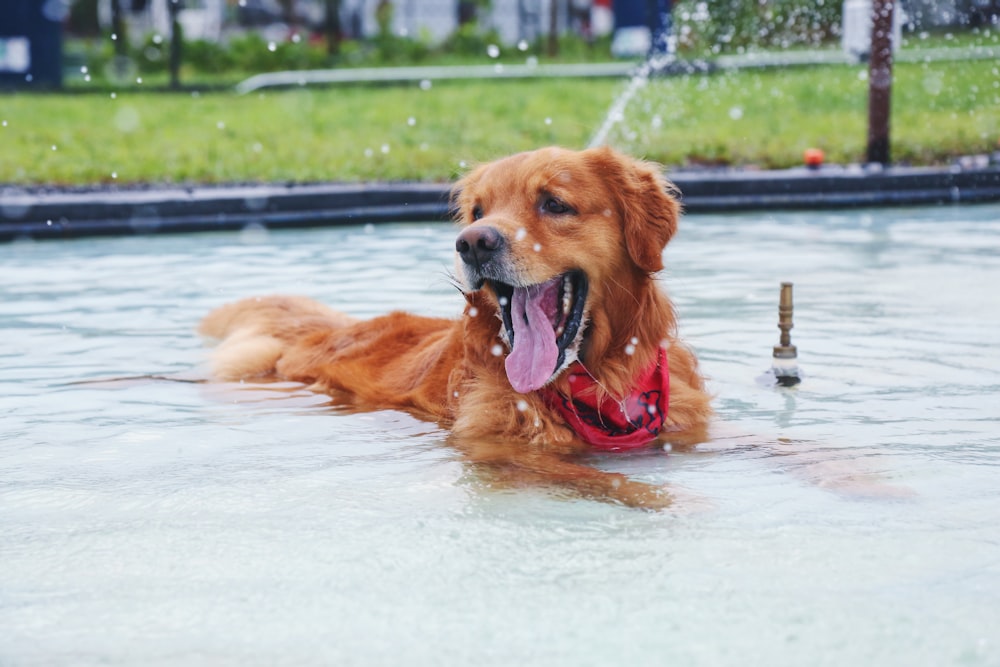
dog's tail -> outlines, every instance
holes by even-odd
[[[202,335],[222,341],[213,353],[211,362],[213,374],[220,379],[233,381],[254,378],[265,378],[276,374],[278,363],[294,338],[308,331],[328,331],[352,324],[358,320],[305,297],[270,296],[247,299],[224,305],[210,312],[200,323],[199,331]]]

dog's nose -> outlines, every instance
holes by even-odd
[[[502,250],[504,246],[504,238],[497,229],[487,226],[477,227],[473,226],[467,228],[460,233],[456,242],[456,250],[465,264],[478,268],[483,266]]]

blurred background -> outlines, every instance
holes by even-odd
[[[670,35],[669,46],[681,55],[738,54],[751,50],[838,47],[850,50],[867,41],[868,0],[679,0],[432,0],[1,0],[0,5],[0,79],[8,85],[35,83],[75,85],[79,68],[87,66],[88,82],[106,77],[162,74],[170,68],[171,38],[177,39],[181,69],[203,82],[207,74],[228,80],[246,73],[291,69],[376,65],[405,65],[480,59],[491,50],[572,60],[595,60],[639,57],[652,47],[658,33]],[[896,29],[908,35],[961,37],[962,33],[995,27],[1000,13],[1000,0],[905,0],[896,13]],[[856,29],[852,17],[862,18]]]

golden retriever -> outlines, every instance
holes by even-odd
[[[506,480],[556,483],[588,496],[642,506],[663,506],[670,499],[657,488],[585,465],[579,457],[593,450],[626,450],[672,443],[686,446],[704,439],[712,408],[693,352],[678,340],[674,308],[654,276],[663,268],[662,252],[677,229],[679,206],[659,167],[604,148],[582,151],[548,148],[514,155],[477,167],[457,184],[452,198],[459,230],[456,241],[456,278],[467,303],[458,319],[431,318],[400,312],[362,321],[302,297],[271,296],[244,300],[215,309],[201,322],[201,333],[222,340],[213,355],[213,373],[222,380],[279,379],[298,382],[362,409],[402,409],[447,427],[459,449]]]

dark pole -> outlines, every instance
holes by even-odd
[[[122,58],[127,57],[127,45],[124,20],[121,4],[121,0],[111,0],[111,18],[113,38],[115,42],[114,50],[117,57]]]
[[[182,41],[182,30],[178,18],[179,11],[182,7],[181,0],[167,0],[167,4],[169,12],[171,29],[169,56],[170,86],[173,89],[180,89],[180,80],[179,73],[181,61]]]
[[[869,90],[867,162],[887,165],[890,161],[890,119],[893,54],[892,49],[892,27],[895,0],[872,0],[872,28],[869,69]]]
[[[335,55],[339,53],[342,28],[340,18],[340,0],[325,0],[325,5],[326,13],[324,25],[327,45],[327,51],[329,55]]]
[[[551,0],[550,5],[550,21],[547,50],[549,56],[554,56],[558,55],[559,48],[558,37],[558,24],[559,0]]]

